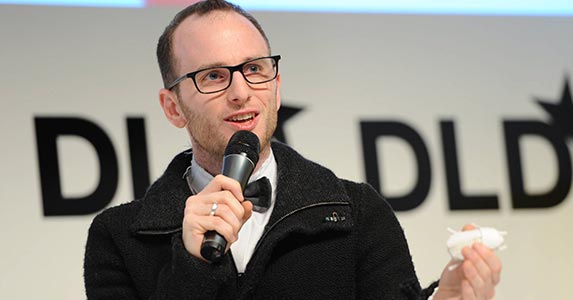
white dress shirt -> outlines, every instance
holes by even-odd
[[[239,273],[243,273],[248,263],[254,252],[257,243],[261,237],[265,227],[269,220],[274,206],[276,197],[277,175],[277,165],[271,148],[269,157],[265,160],[261,166],[249,179],[249,183],[257,180],[262,177],[267,177],[271,184],[272,194],[269,208],[256,211],[254,210],[250,219],[245,222],[239,232],[237,241],[231,245],[231,251],[236,266]],[[196,193],[201,190],[214,178],[196,162],[194,156],[191,163],[191,173],[188,182],[192,191]]]

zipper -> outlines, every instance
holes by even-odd
[[[268,230],[264,232],[264,233],[259,240],[253,252],[252,258],[256,256],[255,255],[263,241],[274,228],[280,223],[293,215],[305,210],[316,207],[325,206],[330,206],[339,205],[350,206],[350,203],[341,201],[339,202],[322,202],[309,205],[296,209],[283,216],[278,220],[270,226]]]
[[[316,207],[324,206],[339,205],[349,206],[351,204],[348,202],[344,202],[325,202],[317,203],[305,206],[294,210],[285,215],[278,220],[273,224],[269,228],[261,237],[258,242],[254,250],[253,255],[258,250],[261,243],[272,230],[280,223],[289,217],[304,210]],[[142,235],[150,235],[154,236],[163,235],[167,235],[176,233],[182,231],[182,226],[177,228],[168,230],[141,230],[137,231],[137,234]]]
[[[137,234],[140,235],[148,235],[155,236],[164,235],[168,235],[176,233],[182,231],[182,227],[179,227],[174,229],[168,230],[141,230],[137,231]]]
[[[251,258],[252,259],[255,257],[260,248],[262,243],[265,239],[273,230],[275,228],[281,223],[288,218],[302,211],[313,208],[317,207],[328,206],[342,205],[343,206],[350,206],[349,202],[340,201],[338,202],[322,202],[309,205],[296,209],[288,213],[280,218],[269,227],[269,229],[265,231],[257,243],[252,255]],[[243,274],[242,277],[246,277],[249,269],[247,264],[247,268]],[[245,297],[249,298],[249,296],[251,291],[246,291]],[[241,278],[241,285],[245,284],[245,278]],[[241,299],[247,299],[245,298],[238,298]],[[243,285],[239,289],[243,288]]]

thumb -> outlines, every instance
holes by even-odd
[[[243,216],[243,222],[245,222],[251,217],[253,210],[253,205],[251,201],[244,201],[240,204],[244,207],[245,212]]]

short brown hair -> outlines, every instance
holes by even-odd
[[[177,76],[174,69],[175,61],[172,51],[173,34],[177,27],[188,17],[195,14],[201,16],[213,11],[233,11],[241,15],[250,21],[260,33],[264,39],[270,52],[270,45],[267,37],[259,23],[255,18],[240,7],[236,5],[223,0],[208,0],[206,1],[201,1],[191,5],[180,11],[173,19],[165,29],[158,41],[156,54],[163,81],[164,87],[166,87],[175,80]]]

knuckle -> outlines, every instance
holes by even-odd
[[[234,242],[234,234],[231,226],[227,224],[226,224],[220,228],[220,234],[224,236],[226,241],[229,242]]]
[[[235,197],[232,192],[228,190],[224,190],[223,193],[223,197],[224,197],[226,201],[234,201],[236,200]]]
[[[234,232],[238,232],[242,226],[242,223],[237,218],[233,218],[229,224]]]
[[[217,209],[217,215],[222,216],[227,215],[229,213],[230,209],[228,205],[219,205]]]
[[[222,198],[226,201],[228,201],[234,198],[232,193],[231,192],[227,190],[223,190],[222,192],[221,190],[221,198]]]
[[[194,227],[193,224],[193,219],[186,216],[185,216],[183,220],[183,222],[182,226],[187,229]]]
[[[231,234],[228,240],[229,243],[233,243],[237,241],[238,239],[236,235],[235,234]]]
[[[229,178],[221,174],[216,175],[213,179],[214,180],[220,184],[224,182],[228,181]]]
[[[492,278],[493,273],[491,269],[487,267],[485,267],[483,271],[483,274],[485,278]]]
[[[225,223],[220,217],[214,217],[212,221],[212,223],[213,227],[218,228],[222,227]]]
[[[192,206],[195,201],[196,196],[194,195],[189,197],[188,197],[185,202],[185,204],[186,208]]]
[[[501,273],[502,269],[502,264],[498,262],[499,263],[495,264],[493,269],[495,273]]]
[[[239,211],[236,216],[237,216],[238,220],[243,220],[245,218],[245,214],[244,210],[239,210]]]

